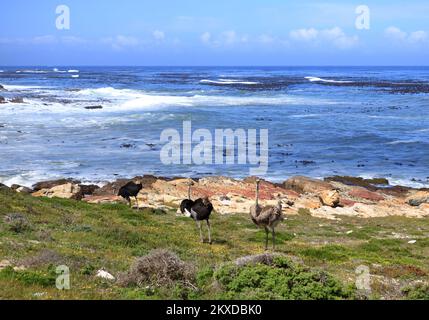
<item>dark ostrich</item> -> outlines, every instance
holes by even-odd
[[[200,233],[200,238],[203,244],[204,240],[202,232],[202,227],[201,222],[205,220],[207,224],[208,230],[208,236],[209,244],[212,244],[211,235],[211,227],[209,219],[212,211],[213,211],[213,206],[209,200],[208,197],[200,198],[195,201],[191,200],[191,186],[194,184],[191,182],[188,186],[188,199],[184,199],[181,203],[180,208],[181,212],[187,216],[192,218],[196,223]]]
[[[135,198],[137,206],[137,208],[139,207],[138,202],[137,196],[140,191],[143,187],[142,183],[139,181],[133,182],[135,181],[130,181],[119,189],[118,196],[120,196],[127,200],[128,203],[131,208],[131,197]]]

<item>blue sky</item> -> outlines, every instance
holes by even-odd
[[[429,0],[396,1],[346,1],[228,0],[184,0],[178,1],[114,0],[46,0],[42,1],[26,0],[16,0],[2,3],[0,26],[0,65],[209,65],[429,65]],[[70,9],[70,30],[57,30],[56,25],[56,6],[66,4]],[[359,29],[354,25],[358,15],[355,11],[358,5],[366,5],[370,11],[370,29]]]

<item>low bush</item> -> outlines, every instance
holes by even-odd
[[[220,294],[220,299],[316,299],[320,300],[324,299],[345,299],[353,297],[354,289],[347,289],[338,281],[330,275],[321,271],[312,271],[294,263],[285,257],[274,257],[273,261],[270,265],[261,263],[249,265],[240,266],[236,264],[229,264],[225,265],[216,271],[214,275],[222,290]]]
[[[136,260],[128,272],[124,273],[119,276],[119,284],[123,286],[137,286],[142,287],[151,286],[155,287],[186,288],[196,289],[195,284],[195,269],[193,265],[183,261],[174,253],[167,250],[158,249],[152,251],[147,255]]]

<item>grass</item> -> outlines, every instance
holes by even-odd
[[[0,260],[10,260],[16,267],[30,260],[34,262],[23,270],[3,269],[0,273],[0,299],[172,299],[176,298],[209,299],[246,296],[246,284],[239,283],[245,289],[237,291],[234,283],[225,285],[223,290],[216,276],[223,267],[241,256],[263,253],[265,233],[254,226],[246,214],[223,216],[213,213],[212,222],[214,244],[200,244],[195,223],[188,218],[176,216],[174,211],[164,213],[158,210],[133,210],[124,205],[94,205],[72,200],[37,198],[1,189],[0,194]],[[302,278],[311,277],[312,273],[325,272],[334,278],[335,288],[339,282],[346,288],[353,286],[356,278],[355,269],[361,265],[367,265],[375,279],[370,298],[427,298],[427,287],[414,283],[429,282],[429,220],[395,217],[367,219],[344,217],[339,220],[328,220],[311,217],[307,210],[301,210],[298,215],[288,217],[278,229],[277,251],[296,258],[309,268],[310,274],[302,274]],[[196,265],[195,291],[189,292],[178,286],[171,288],[153,288],[123,287],[114,282],[95,277],[96,270],[103,269],[114,275],[127,271],[137,258],[148,254],[154,249],[167,249],[175,253],[184,261]],[[55,288],[55,267],[60,264],[68,265],[71,273],[71,290],[61,290]],[[273,270],[265,266],[247,267],[236,281],[249,278],[251,282],[262,273],[287,278],[283,271]],[[20,213],[27,218],[28,227],[18,231],[3,218],[12,213]],[[272,296],[256,289],[255,298],[303,297],[300,293],[284,295],[274,290]],[[261,286],[269,287],[271,279],[260,280]],[[417,240],[416,244],[409,244],[408,240]]]

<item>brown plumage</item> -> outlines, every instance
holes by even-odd
[[[253,222],[258,226],[264,228],[266,233],[265,250],[269,249],[268,248],[268,233],[271,232],[272,234],[273,250],[275,250],[275,227],[283,220],[281,200],[279,198],[277,206],[259,206],[259,188],[260,182],[259,178],[256,182],[256,195],[255,204],[250,209],[250,215]]]

